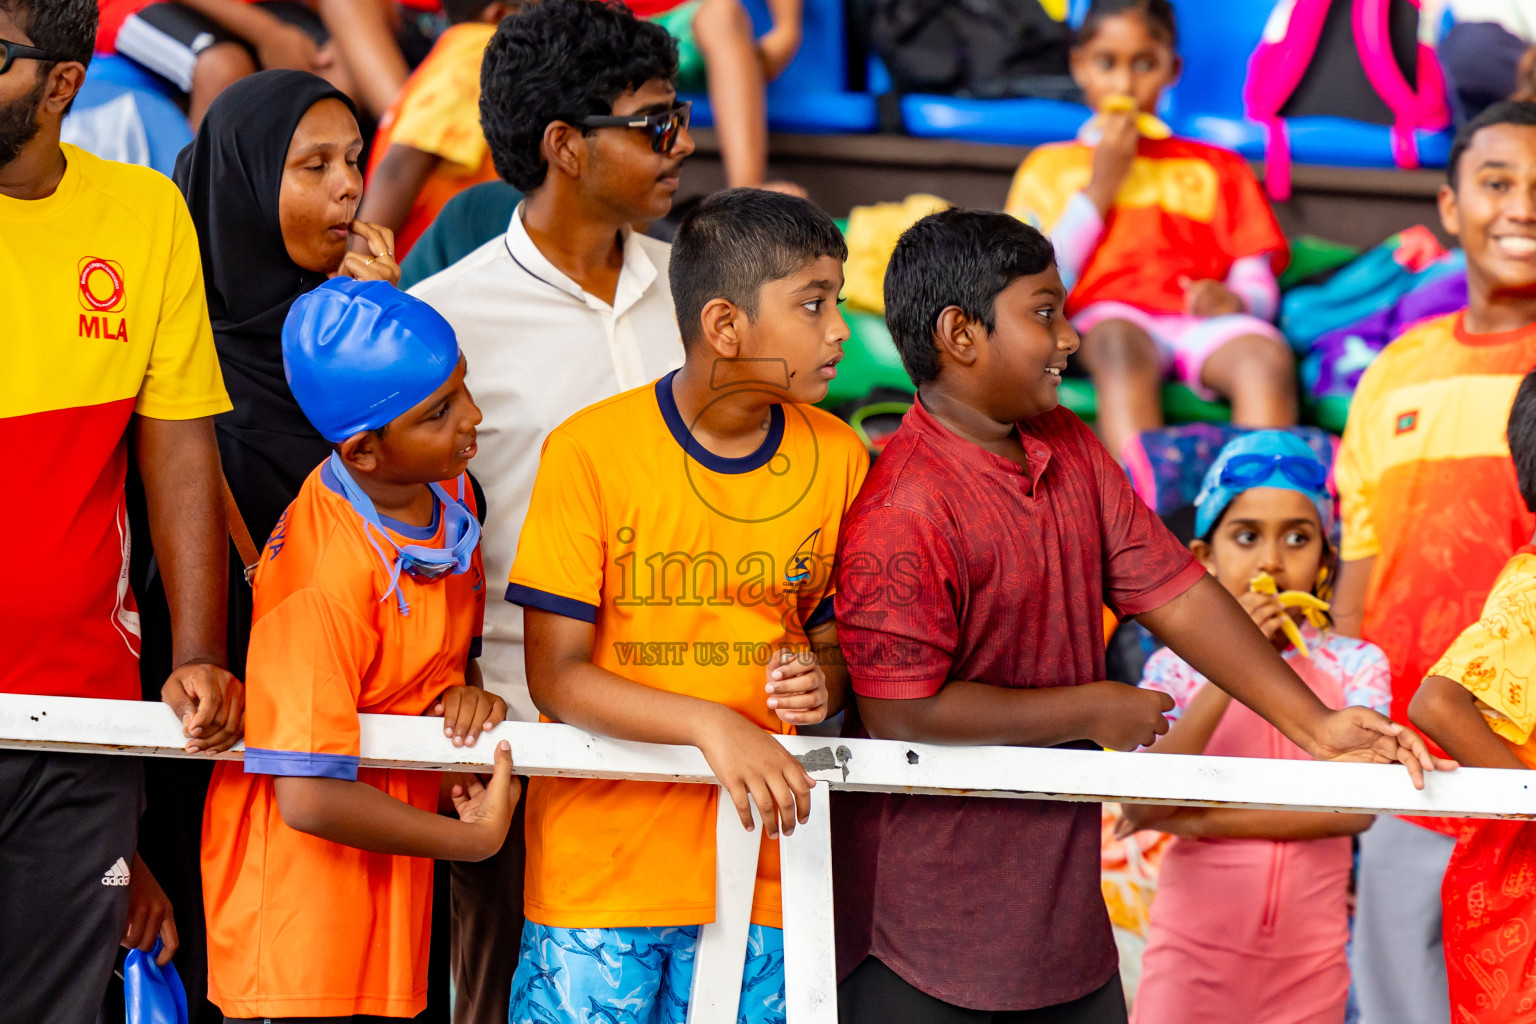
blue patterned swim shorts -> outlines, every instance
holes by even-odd
[[[685,1024],[699,927],[554,928],[530,922],[525,924],[519,964],[512,983],[509,1024]],[[754,924],[750,926],[737,1024],[785,1024],[783,931]]]

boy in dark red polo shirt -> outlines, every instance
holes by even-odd
[[[1104,681],[1101,604],[1142,621],[1178,654],[1319,759],[1404,762],[1420,787],[1422,771],[1452,765],[1431,759],[1418,736],[1365,707],[1329,712],[1297,677],[1243,611],[1139,501],[1115,460],[1076,416],[1057,406],[1060,371],[1079,339],[1061,312],[1066,297],[1048,239],[1007,215],[952,210],[920,220],[897,244],[886,275],[887,319],[919,398],[885,449],[845,521],[836,612],[857,701],[850,727],[876,737],[926,742],[1135,749],[1166,730],[1171,701],[1158,692]],[[1115,945],[1099,886],[1099,808],[1093,804],[842,793],[834,820],[840,1014],[844,1024],[1124,1022]]]

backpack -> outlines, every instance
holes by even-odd
[[[1364,371],[1391,341],[1418,323],[1466,308],[1468,302],[1467,281],[1463,254],[1458,250],[1445,259],[1445,273],[1427,275],[1399,298],[1355,323],[1329,331],[1318,337],[1301,364],[1300,373],[1303,389],[1314,400],[1352,396]]]
[[[869,42],[890,73],[896,93],[918,93],[993,98],[1017,96],[1076,99],[1080,94],[1070,76],[1067,60],[1073,37],[1070,26],[1049,16],[1039,0],[874,0],[869,11]]]
[[[1460,257],[1452,258],[1426,226],[1417,225],[1395,234],[1333,273],[1325,282],[1294,287],[1282,297],[1278,325],[1299,355],[1309,352],[1316,341],[1328,332],[1353,325],[1373,313],[1391,306],[1425,280],[1461,269]]]
[[[1444,130],[1451,120],[1444,78],[1433,50],[1417,40],[1420,0],[1280,0],[1268,20],[1261,40],[1251,56],[1244,91],[1245,113],[1267,129],[1265,182],[1272,199],[1283,200],[1290,198],[1290,152],[1285,118],[1301,116],[1332,116],[1390,126],[1392,155],[1398,167],[1409,169],[1419,166],[1415,130]]]

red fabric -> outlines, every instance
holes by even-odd
[[[154,2],[156,0],[99,0],[99,24],[97,40],[95,48],[98,53],[110,54],[115,52],[115,39],[124,22],[128,17]]]
[[[24,459],[9,475],[12,486],[0,485],[0,520],[12,538],[23,539],[14,568],[26,567],[0,601],[0,634],[29,642],[7,644],[5,659],[0,660],[0,692],[138,700],[141,694],[138,675],[139,629],[135,597],[126,584],[129,550],[124,486],[127,464],[127,431],[135,399],[131,397],[100,404],[0,418],[0,448]],[[48,494],[46,505],[33,507],[32,494]]]
[[[1536,826],[1524,821],[1466,820],[1463,825],[1443,882],[1444,940],[1453,1021],[1458,1024],[1512,1024],[1536,1019],[1536,900]]]
[[[858,694],[884,699],[930,696],[952,677],[1012,688],[1078,685],[1104,678],[1103,604],[1126,616],[1160,607],[1195,584],[1205,572],[1132,491],[1126,475],[1080,419],[1062,408],[1018,425],[1028,459],[1027,471],[952,434],[927,414],[919,401],[890,441],[844,522],[837,606],[840,641]],[[839,975],[846,976],[867,954],[876,956],[919,989],[954,1005],[989,1011],[1024,1010],[1071,1001],[1105,984],[1118,962],[1099,881],[1100,808],[1094,804],[838,793],[833,817]]]
[[[626,5],[637,18],[651,18],[665,13],[683,4],[689,0],[628,0]]]
[[[1277,274],[1288,261],[1288,244],[1260,187],[1243,158],[1230,151],[1179,138],[1140,141],[1137,157],[1150,167],[1144,191],[1150,197],[1180,196],[1184,200],[1197,191],[1189,167],[1206,163],[1214,172],[1214,201],[1209,219],[1193,215],[1164,199],[1129,205],[1119,198],[1107,217],[1103,237],[1071,294],[1068,312],[1072,315],[1100,300],[1119,300],[1153,312],[1180,313],[1186,311],[1183,279],[1224,281],[1236,259],[1271,252]]]

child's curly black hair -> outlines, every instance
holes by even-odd
[[[662,26],[635,18],[621,3],[592,0],[543,0],[502,21],[485,52],[481,74],[480,119],[498,174],[517,189],[527,192],[542,184],[548,169],[539,149],[546,127],[555,120],[574,124],[585,117],[611,114],[615,98],[654,79],[673,80],[678,62],[676,43]]]

